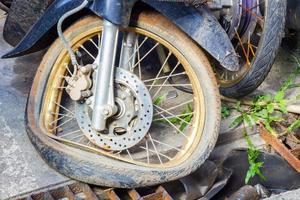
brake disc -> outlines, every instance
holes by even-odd
[[[118,108],[118,113],[107,120],[107,132],[105,133],[94,130],[91,125],[92,107],[84,102],[77,102],[75,107],[77,121],[81,130],[90,141],[101,148],[108,150],[119,151],[132,147],[139,143],[146,135],[151,125],[153,114],[152,98],[143,82],[135,75],[121,68],[116,68],[115,79],[115,101]],[[94,97],[92,95],[92,102]]]

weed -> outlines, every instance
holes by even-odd
[[[256,175],[258,175],[261,179],[265,181],[266,179],[266,178],[262,173],[260,169],[262,168],[264,164],[263,162],[259,162],[257,161],[260,154],[260,151],[256,149],[246,131],[245,129],[244,134],[244,136],[246,140],[248,147],[247,153],[248,155],[249,168],[247,172],[245,180],[245,184],[248,184],[251,178],[252,178]]]
[[[186,108],[180,115],[180,117],[175,117],[170,119],[170,122],[174,124],[179,125],[179,129],[180,131],[184,131],[184,130],[191,121],[193,117],[193,110],[190,104],[188,104]]]
[[[256,124],[260,124],[264,126],[265,130],[266,128],[270,134],[277,137],[277,133],[272,127],[272,123],[276,122],[280,122],[284,120],[282,116],[287,113],[287,103],[294,100],[289,100],[285,99],[286,93],[288,89],[295,86],[294,83],[297,75],[300,74],[300,62],[295,56],[294,58],[298,64],[297,68],[290,74],[286,81],[282,84],[281,88],[277,91],[275,95],[267,94],[256,97],[253,101],[250,107],[242,108],[240,102],[236,103],[235,109],[241,114],[234,119],[234,120],[229,127],[234,128],[242,124],[244,125],[244,132],[245,138],[247,142],[248,148],[248,161],[250,166],[248,170],[246,175],[245,182],[247,184],[251,178],[257,175],[263,180],[265,179],[260,170],[264,163],[262,162],[258,162],[257,159],[260,153],[255,147],[252,142],[247,133],[246,125],[251,128]],[[290,125],[287,129],[286,133],[289,133],[296,129],[300,127],[300,120],[296,120],[295,122]],[[300,99],[300,95],[296,95],[296,100]],[[277,109],[280,113],[276,112]]]
[[[230,107],[228,105],[224,104],[222,104],[221,111],[221,115],[223,120],[224,119],[230,116],[231,112]]]
[[[191,105],[189,104],[188,104],[184,111],[179,115],[175,117],[171,118],[167,121],[166,119],[156,119],[152,120],[155,122],[170,123],[177,125],[180,127],[178,128],[180,131],[184,131],[187,126],[191,121],[193,117],[193,110]],[[165,94],[157,97],[153,102],[153,104],[157,106],[161,106],[162,102],[166,100],[167,96],[167,94]]]

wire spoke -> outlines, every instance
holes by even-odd
[[[235,28],[236,35],[239,41],[241,47],[243,51],[244,55],[246,59],[247,64],[250,65],[250,62],[248,56],[247,58],[247,54],[244,46],[240,36],[239,35],[239,34]]]
[[[64,66],[67,70],[70,75],[73,76],[74,75],[71,71],[68,65],[68,63],[65,63]]]
[[[172,149],[174,149],[180,152],[183,152],[183,150],[176,147],[170,145],[154,139],[152,140],[157,143],[168,147]]]
[[[68,115],[61,113],[51,112],[49,113],[53,115],[64,116],[69,117],[73,117],[73,115]]]
[[[75,116],[75,114],[71,111],[65,107],[57,103],[58,102],[53,101],[53,103],[63,109],[72,114],[72,116]]]
[[[179,129],[176,125],[175,125],[168,119],[162,114],[160,114],[163,118],[165,120],[175,129],[181,134],[188,140],[190,139],[180,130]]]
[[[84,137],[84,134],[82,134],[77,136],[76,136],[68,140],[73,141],[74,141],[79,138],[83,139],[81,137],[85,138]]]
[[[49,131],[53,131],[66,124],[71,121],[75,119],[74,117],[72,118],[71,118],[67,120],[58,126],[57,126],[54,128]]]
[[[152,138],[150,133],[148,133],[150,141],[151,141],[152,145],[157,156],[160,162],[161,165],[162,163],[162,161],[158,152]],[[149,149],[148,149],[149,151],[151,150]]]
[[[81,130],[79,129],[71,132],[69,132],[59,136],[60,137],[62,138],[76,133],[81,132]]]
[[[131,160],[134,160],[131,154],[127,148],[126,151],[129,156]]]
[[[149,79],[142,81],[145,83],[158,80],[164,79],[170,77],[168,78],[173,77],[174,77],[182,75],[186,75],[186,72],[182,72],[180,73],[174,74],[170,76],[166,75],[168,76],[162,76],[157,78]]]
[[[145,37],[144,39],[138,47],[129,58],[125,65],[126,67],[132,59],[139,50],[148,39],[148,37]]]
[[[98,51],[99,49],[99,48],[97,44],[92,40],[94,39],[90,39],[90,41],[97,49]]]
[[[131,70],[135,70],[133,69],[146,58],[159,44],[158,42],[143,56],[140,60],[139,59],[137,63],[135,63],[135,64],[132,68]]]
[[[168,111],[173,110],[179,107],[190,103],[194,101],[192,100],[185,102],[178,105],[174,106],[170,108],[165,109],[165,110],[154,114],[154,116],[160,115],[161,114],[166,112],[164,111]]]
[[[168,55],[162,65],[156,76],[149,89],[149,93],[150,92],[152,88],[155,83],[155,81],[160,75],[163,70],[163,69],[165,66],[172,53],[169,51]]]
[[[138,64],[138,68],[139,76],[140,80],[142,80],[141,65],[141,63]],[[137,57],[139,61],[140,59],[140,52],[138,49],[137,53]],[[136,39],[136,47],[138,47],[138,39]]]
[[[84,50],[90,57],[94,59],[95,62],[96,58],[82,45],[80,47],[80,48]]]
[[[173,159],[168,156],[159,152],[153,151],[155,150],[148,149],[148,151],[153,153],[156,154],[156,153],[160,155],[158,156],[161,156],[167,158],[168,160],[172,160]],[[146,148],[142,146],[140,146],[140,148],[146,150]],[[162,164],[162,163],[161,162],[161,164]]]
[[[157,96],[163,87],[163,84],[164,86],[170,77],[174,72],[180,64],[179,60],[176,65],[166,79],[165,79],[163,83],[159,88],[154,95],[153,94],[152,100]],[[150,89],[149,90],[150,92]]]
[[[166,118],[170,119],[178,117],[183,117],[187,116],[192,115],[195,113],[193,112],[189,113],[188,113],[176,115],[167,117]],[[153,121],[159,121],[164,119],[162,118],[157,118],[153,119]]]
[[[55,120],[52,121],[48,124],[51,125],[52,125],[62,119],[66,117],[71,118],[73,118],[73,116],[64,115],[60,117]]]
[[[146,140],[146,149],[147,163],[149,164],[150,163],[149,152],[148,140]]]
[[[84,142],[85,137],[83,137],[77,142],[79,143]]]
[[[157,85],[152,85],[153,88],[154,87],[173,87],[176,86],[174,87],[179,86],[192,86],[192,84],[161,84]],[[150,87],[151,85],[146,85],[144,86]]]
[[[165,112],[170,115],[172,115],[169,117],[175,118],[183,122],[183,123],[187,123],[185,124],[190,125],[190,122],[188,122],[179,117],[178,117],[172,113],[156,105],[154,105],[154,107],[159,109]],[[166,119],[165,118],[168,119],[170,119],[166,117],[164,118],[162,119]]]
[[[264,19],[260,16],[252,11],[251,9],[247,8],[240,4],[238,5],[247,12],[250,13],[250,14],[263,22],[264,22]]]

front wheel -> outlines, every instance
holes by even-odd
[[[182,32],[160,14],[148,11],[140,13],[132,22],[130,28],[121,30],[121,36],[128,33],[135,33],[134,53],[126,64],[130,63],[130,67],[125,70],[122,66],[115,68],[115,101],[119,111],[107,121],[107,131],[99,133],[91,127],[91,118],[93,110],[93,84],[96,70],[85,71],[85,76],[69,80],[81,70],[71,66],[69,56],[59,39],[49,49],[39,67],[29,96],[27,110],[27,124],[29,137],[43,157],[48,163],[62,174],[81,181],[97,185],[128,188],[152,185],[176,179],[187,175],[195,170],[202,164],[214,147],[217,138],[220,119],[220,104],[218,91],[214,75],[206,58],[199,48]],[[98,54],[98,45],[101,40],[102,22],[101,18],[89,16],[79,21],[66,30],[65,34],[82,66],[93,64]],[[88,84],[86,88],[89,92],[83,91],[80,100],[74,101],[69,96],[75,97],[74,87],[82,77]],[[181,87],[189,88],[193,93],[185,92]]]

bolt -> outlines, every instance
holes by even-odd
[[[126,98],[126,94],[122,93],[120,96],[122,100],[125,100]]]
[[[93,69],[97,69],[98,67],[98,65],[96,64],[92,64]]]
[[[107,116],[108,114],[109,116],[109,110],[105,109],[103,109],[103,114]]]
[[[87,99],[86,102],[87,105],[90,105],[92,103],[91,99]]]
[[[80,70],[83,74],[87,73],[87,68],[85,67],[81,67]]]

